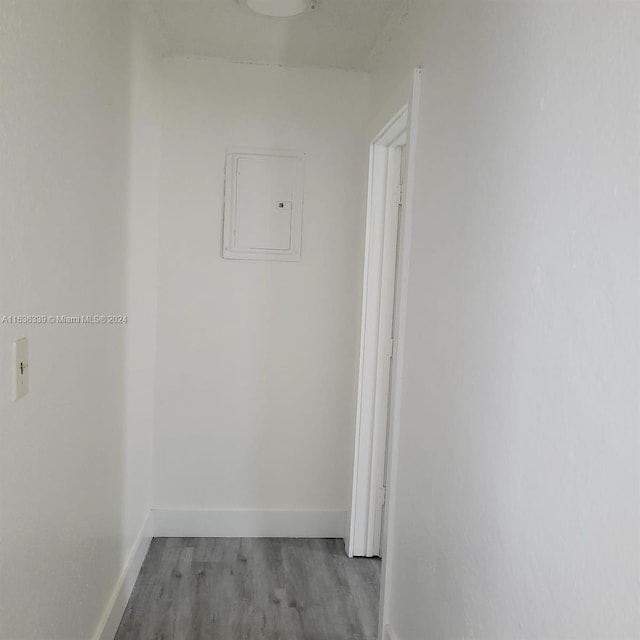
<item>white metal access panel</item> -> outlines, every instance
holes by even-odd
[[[292,151],[270,150],[254,150],[229,150],[227,154],[225,192],[224,237],[223,258],[233,259],[299,261],[301,256],[302,232],[303,182],[304,154]]]

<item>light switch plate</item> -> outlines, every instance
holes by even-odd
[[[27,394],[29,390],[29,379],[28,342],[27,338],[21,338],[13,342],[13,400],[15,401],[21,398]]]

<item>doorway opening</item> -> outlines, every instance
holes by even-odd
[[[387,525],[392,522],[396,496],[395,481],[397,474],[397,447],[401,418],[402,377],[409,274],[417,141],[419,122],[422,70],[418,68],[413,71],[410,103],[399,111],[373,140],[370,147],[369,184],[366,229],[362,317],[352,498],[345,541],[348,556],[382,557],[378,638],[386,640],[390,638],[388,627],[389,589],[393,571],[393,528]]]
[[[385,476],[388,446],[391,390],[394,384],[392,363],[398,323],[397,269],[399,231],[404,203],[404,170],[409,121],[409,109],[405,105],[371,143],[364,279],[361,344],[357,409],[356,444],[350,524],[348,535],[347,548],[349,556],[382,556],[383,529],[386,489]]]

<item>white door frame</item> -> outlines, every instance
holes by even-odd
[[[415,127],[410,127],[411,113],[416,113],[413,100],[411,106],[404,106],[371,143],[370,152],[368,205],[367,211],[363,302],[352,499],[346,545],[349,557],[381,555],[381,529],[386,529],[389,501],[387,496],[384,523],[382,517],[385,494],[390,486],[388,480],[393,477],[391,452],[399,407],[399,377],[404,319],[410,225],[408,221],[407,199],[404,195],[403,214],[398,221],[399,204],[403,194],[397,188],[401,173],[406,195],[412,173],[412,142],[415,138]],[[403,167],[401,163],[402,147],[408,147]],[[414,95],[420,73],[418,69],[414,75]],[[392,329],[394,325],[394,297],[395,301],[395,335],[392,343]],[[399,291],[394,292],[396,280],[396,263],[398,271],[397,278]],[[385,477],[385,458],[389,461]]]
[[[422,69],[414,69],[409,115],[408,137],[405,156],[404,177],[405,190],[403,211],[399,231],[397,269],[396,314],[396,346],[392,365],[393,369],[389,403],[389,431],[387,447],[387,465],[385,482],[387,487],[387,502],[384,514],[384,542],[381,578],[381,586],[378,640],[386,640],[392,638],[389,626],[389,616],[392,576],[394,556],[394,529],[387,524],[395,521],[396,485],[398,470],[398,441],[401,428],[401,405],[405,349],[407,305],[410,265],[411,239],[414,213],[414,193],[416,181],[416,159],[420,112]]]

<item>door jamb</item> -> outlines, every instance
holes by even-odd
[[[401,406],[403,379],[402,377],[405,353],[407,306],[410,264],[411,242],[415,204],[416,164],[417,146],[420,118],[420,108],[422,84],[422,69],[418,68],[413,71],[413,78],[409,108],[409,120],[404,181],[405,191],[403,214],[399,231],[400,235],[398,262],[398,319],[396,352],[392,363],[394,384],[390,394],[390,412],[388,446],[387,454],[388,460],[386,475],[387,499],[383,525],[385,529],[382,565],[378,639],[385,640],[392,637],[389,619],[394,556],[394,528],[387,525],[395,520],[396,490],[398,470],[398,443],[401,427]]]
[[[346,542],[348,556],[371,556],[379,554],[380,522],[376,516],[380,490],[384,483],[385,447],[391,397],[389,386],[391,346],[391,328],[393,313],[393,296],[383,296],[383,288],[390,278],[393,283],[396,266],[396,234],[403,233],[398,224],[398,197],[389,179],[398,161],[400,148],[406,145],[409,127],[409,105],[400,110],[374,139],[370,146],[369,179],[364,270],[364,279],[358,387],[352,500]],[[389,247],[393,243],[394,260],[389,259]]]

